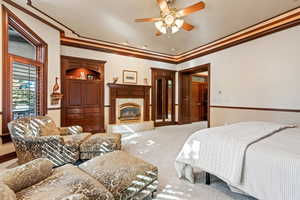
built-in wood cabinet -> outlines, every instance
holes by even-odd
[[[62,102],[61,118],[62,126],[66,126],[79,125],[83,127],[84,131],[96,133],[97,132],[104,132],[104,66],[105,62],[101,61],[79,58],[62,56],[61,61],[62,92],[64,96]]]
[[[175,71],[152,68],[152,119],[154,122],[156,127],[157,126],[161,126],[175,124],[175,76],[176,72]]]

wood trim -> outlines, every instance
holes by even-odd
[[[48,52],[47,47],[47,43],[43,40],[36,34],[24,23],[13,13],[7,8],[2,4],[2,37],[3,45],[2,43],[3,55],[2,53],[3,61],[3,96],[2,109],[3,114],[2,127],[2,132],[8,132],[7,128],[7,124],[11,119],[11,85],[12,75],[11,66],[13,61],[20,61],[34,65],[39,67],[39,90],[40,98],[39,111],[41,115],[45,115],[47,112],[47,86],[48,82],[47,77],[48,58],[47,54]],[[8,52],[8,27],[10,24],[15,29],[34,45],[36,46],[36,52],[37,56],[35,60],[19,57],[21,56],[10,55]]]
[[[113,46],[106,44],[79,39],[77,39],[69,37],[61,37],[61,45],[68,46],[85,49],[93,50],[102,52],[109,53],[126,56],[134,57],[138,58],[151,60],[168,63],[175,64],[177,63],[173,56],[169,56],[162,54],[152,53],[140,50],[134,50],[127,48],[115,46]]]
[[[284,109],[272,108],[268,108],[252,107],[243,107],[227,106],[219,106],[213,105],[209,107],[214,108],[219,108],[230,109],[234,109],[251,110],[268,111],[285,112],[300,112],[300,110],[292,109]]]
[[[175,56],[175,55],[164,53],[162,53],[154,51],[146,50],[141,48],[133,47],[128,45],[124,45],[112,42],[101,40],[89,37],[88,37],[81,35],[68,26],[64,24],[52,17],[48,14],[40,9],[33,5],[31,0],[27,0],[27,5],[43,15],[52,20],[63,27],[70,31],[75,35],[78,37],[83,39],[96,41],[101,43],[105,43],[109,45],[115,46],[116,45],[120,47],[121,48],[129,48],[134,50],[143,51],[148,51],[149,53],[153,53],[170,56]]]
[[[62,34],[64,34],[64,31],[58,27],[44,19],[32,12],[28,10],[16,3],[10,0],[2,0],[6,3],[7,3],[12,6],[18,9],[34,18],[51,27],[55,29],[61,33]]]
[[[177,70],[168,69],[160,68],[151,67],[150,69],[153,70],[161,70],[173,72],[177,72]]]
[[[119,44],[82,36],[77,33],[69,27],[63,24],[38,8],[32,4],[31,0],[27,0],[27,5],[30,7],[61,26],[69,30],[77,36],[83,39],[84,44],[78,43],[77,39],[66,41],[64,39],[64,31],[60,28],[14,2],[10,0],[3,0],[3,1],[46,24],[61,32],[62,40],[60,44],[74,47],[88,49],[128,56],[152,60],[174,64],[179,64],[203,56],[235,46],[270,34],[296,26],[300,24],[300,6],[293,9],[261,22],[214,41],[191,50],[177,55],[166,54],[123,45]],[[96,45],[95,47],[95,42],[89,41],[90,40],[97,41]],[[125,48],[127,52],[123,52]]]
[[[151,113],[152,121],[154,121],[154,126],[156,127],[157,126],[170,125],[175,123],[176,113],[175,105],[176,93],[176,73],[177,71],[165,69],[157,68],[151,68],[151,73],[152,85],[151,96],[152,96],[151,100],[152,106]],[[157,105],[158,105],[156,92],[157,94],[157,87],[156,80],[161,78],[162,82],[162,98],[163,102],[161,102],[162,110],[162,122],[157,122],[156,115],[157,117]],[[166,121],[166,112],[168,104],[168,100],[166,94],[166,87],[168,83],[168,80],[172,80],[172,106],[171,117],[171,121]]]
[[[178,64],[206,55],[232,47],[258,38],[278,32],[295,26],[300,25],[300,7],[289,11],[267,20],[247,28],[225,37],[201,46],[195,49],[182,54],[178,55],[176,60]]]
[[[119,98],[143,98],[144,100],[144,121],[149,121],[150,119],[149,105],[150,99],[150,90],[151,86],[137,85],[118,84],[108,83],[107,86],[109,87],[110,91],[109,90],[110,98],[109,123],[110,124],[115,124],[116,122],[116,99]]]
[[[211,93],[211,65],[212,64],[209,63],[205,64],[191,68],[186,69],[179,71],[178,80],[179,81],[178,86],[178,102],[179,100],[178,107],[178,124],[184,124],[182,118],[182,100],[183,102],[182,90],[185,88],[182,88],[183,84],[182,83],[182,78],[183,74],[191,74],[198,73],[206,71],[208,71],[207,81],[208,85],[208,106],[207,104],[208,110],[207,116],[208,120],[208,127],[210,127],[211,123],[210,115],[210,111],[211,105],[210,107]]]
[[[92,62],[100,64],[104,64],[108,61],[101,60],[97,60],[85,58],[70,56],[66,56],[62,55],[61,58],[63,59],[78,60],[78,59],[81,60],[85,60],[87,62]]]
[[[57,108],[49,108],[46,110],[50,111],[61,110],[61,107]]]
[[[13,159],[17,158],[17,156],[16,152],[11,152],[13,153],[10,153],[3,155],[0,156],[0,163],[3,163]]]
[[[2,135],[0,135],[0,136],[2,140],[2,144],[4,144],[12,142],[12,140],[10,136],[10,133],[2,133]]]

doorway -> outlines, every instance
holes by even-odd
[[[179,72],[179,111],[178,124],[186,124],[201,121],[208,121],[208,128],[210,124],[210,111],[209,107],[210,97],[210,64],[207,64],[180,71]]]

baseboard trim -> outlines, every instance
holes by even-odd
[[[0,156],[0,163],[2,163],[13,159],[17,158],[16,152],[11,152],[13,153],[10,153],[3,155]]]

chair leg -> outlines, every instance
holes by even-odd
[[[206,172],[205,175],[205,183],[206,185],[210,185],[211,181],[210,178],[211,178],[209,173]]]

